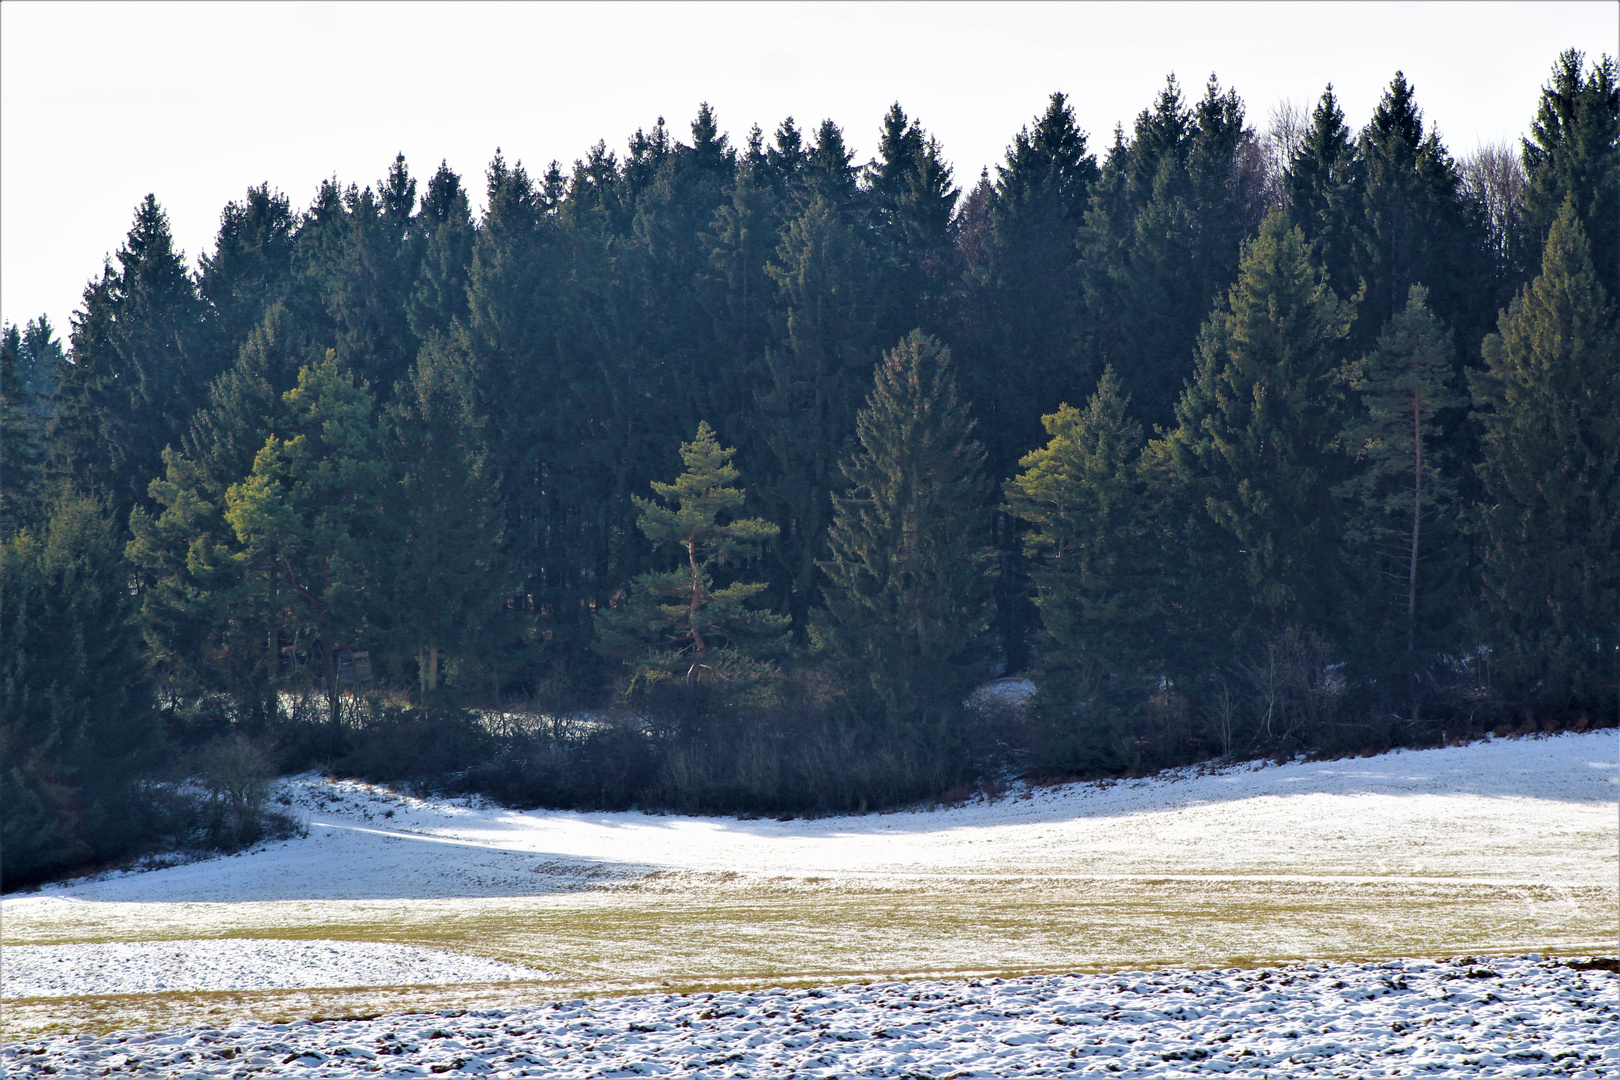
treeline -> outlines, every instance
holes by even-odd
[[[10,882],[145,843],[119,806],[183,748],[244,734],[274,747],[280,761],[480,787],[518,802],[784,811],[848,808],[937,794],[1001,768],[1039,775],[1118,774],[1216,755],[1339,752],[1508,725],[1614,723],[1620,624],[1620,102],[1614,62],[1570,52],[1556,62],[1523,145],[1452,159],[1398,73],[1367,123],[1352,131],[1329,87],[1309,115],[1279,107],[1263,135],[1214,77],[1194,100],[1174,80],[1098,154],[1061,93],[1012,141],[1003,163],[961,191],[939,143],[896,104],[883,119],[876,158],[859,166],[833,121],[730,141],[705,105],[682,143],[663,124],[535,176],[496,153],[476,220],[463,179],[443,165],[421,186],[400,157],[375,188],[324,182],[307,210],[262,185],[224,208],[215,248],[189,273],[150,195],[116,257],[87,288],[65,351],[45,319],[6,329],[4,348],[5,876]],[[1000,672],[1028,673],[1039,690],[1028,712],[963,706],[973,688]]]

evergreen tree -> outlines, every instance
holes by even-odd
[[[775,464],[761,494],[782,533],[778,554],[782,567],[781,589],[801,640],[807,629],[807,615],[817,596],[816,562],[823,554],[832,491],[839,485],[838,461],[854,428],[861,388],[877,360],[869,253],[851,216],[826,197],[818,196],[787,229],[767,270],[778,285],[786,312],[781,345],[766,354],[770,381],[759,396],[758,419]]]
[[[1220,606],[1232,631],[1268,633],[1292,623],[1316,628],[1331,625],[1338,601],[1341,519],[1333,488],[1345,478],[1345,462],[1337,443],[1343,418],[1338,388],[1351,318],[1350,308],[1332,293],[1301,232],[1273,212],[1244,253],[1238,279],[1201,334],[1198,368],[1177,409],[1178,426],[1167,442],[1177,473],[1216,530],[1225,579],[1214,586],[1204,602]]]
[[[345,194],[342,226],[326,256],[316,267],[322,300],[335,329],[331,341],[340,360],[371,385],[383,402],[389,400],[396,384],[404,379],[420,345],[409,321],[410,302],[416,289],[421,248],[412,214],[415,207],[416,181],[410,177],[403,157],[398,155],[375,193],[370,187],[357,191],[351,186]]]
[[[1326,270],[1330,286],[1347,298],[1356,293],[1355,244],[1362,206],[1362,180],[1356,143],[1347,126],[1330,83],[1310,116],[1310,129],[1288,164],[1284,182],[1285,200],[1290,220],[1312,245],[1314,257]]]
[[[214,370],[225,369],[272,305],[286,300],[292,286],[295,221],[287,197],[263,184],[249,189],[241,202],[229,202],[222,213],[214,253],[202,258],[197,288],[208,307],[206,313],[207,347],[215,353]]]
[[[419,274],[408,305],[410,331],[419,340],[426,341],[434,331],[448,332],[457,319],[466,321],[468,274],[476,235],[467,195],[458,176],[443,162],[430,180],[413,225],[412,234],[422,246]]]
[[[1130,143],[1117,137],[1088,215],[1082,244],[1086,255],[1085,292],[1095,365],[1112,364],[1142,419],[1151,424],[1168,424],[1176,398],[1191,369],[1201,321],[1235,274],[1240,241],[1258,224],[1259,195],[1242,182],[1242,149],[1254,136],[1245,126],[1242,106],[1234,91],[1222,92],[1212,75],[1203,98],[1192,109],[1184,105],[1173,76],[1152,109],[1138,116]]]
[[[975,240],[974,250],[965,250],[967,322],[958,335],[964,343],[963,372],[996,475],[1007,475],[1022,453],[1039,439],[1040,416],[1065,396],[1078,393],[1087,381],[1076,317],[1080,300],[1076,242],[1098,169],[1065,95],[1053,94],[1044,113],[1016,135],[994,180],[963,213],[968,221],[975,212],[984,216],[983,225],[963,237]]]
[[[1473,397],[1483,429],[1483,458],[1478,469],[1486,493],[1479,523],[1483,541],[1485,597],[1499,629],[1493,664],[1524,701],[1557,711],[1607,710],[1614,700],[1617,605],[1620,601],[1620,339],[1612,307],[1592,265],[1576,198],[1569,196],[1547,237],[1539,276],[1519,292],[1483,346],[1485,372],[1470,374]]]
[[[501,546],[495,488],[476,438],[478,419],[469,413],[471,394],[461,357],[453,350],[430,346],[423,350],[388,415],[387,426],[398,484],[397,495],[390,499],[391,594],[387,612],[397,642],[415,651],[421,700],[425,706],[439,691],[442,652],[471,663],[499,607],[509,591],[498,558]]]
[[[917,330],[886,354],[857,423],[858,448],[841,464],[849,489],[834,498],[825,571],[828,632],[841,663],[881,702],[888,721],[938,738],[946,734],[966,692],[987,673],[992,642],[988,632],[993,606],[988,574],[988,495],[984,450],[972,437],[974,423],[958,397],[948,352],[934,339]]]
[[[173,248],[166,216],[150,194],[137,209],[134,225],[117,256],[118,268],[109,265],[85,291],[83,311],[76,316],[71,349],[72,364],[64,370],[51,437],[51,473],[105,499],[116,520],[126,520],[130,508],[145,501],[147,484],[161,469],[161,451],[178,440],[214,374],[197,345],[204,310],[180,253]]]
[[[1043,419],[1051,440],[1022,459],[1020,473],[1004,485],[1008,510],[1031,527],[1024,540],[1031,559],[1042,632],[1036,663],[1040,696],[1035,707],[1036,756],[1041,768],[1059,772],[1113,771],[1134,763],[1129,748],[1130,717],[1155,688],[1162,672],[1164,609],[1156,600],[1155,564],[1165,552],[1157,550],[1139,461],[1145,444],[1140,423],[1129,414],[1129,403],[1112,369],[1106,369],[1084,411],[1065,405]]]
[[[882,269],[877,281],[884,294],[879,303],[883,338],[894,339],[913,326],[940,330],[946,322],[946,284],[954,275],[952,215],[958,192],[952,185],[950,166],[942,160],[941,146],[895,103],[884,118],[877,157],[866,169],[866,190],[873,217],[872,225],[877,256]]]
[[[1481,338],[1488,322],[1493,286],[1483,207],[1468,198],[1456,166],[1433,130],[1427,131],[1412,88],[1398,71],[1358,141],[1364,180],[1354,270],[1363,294],[1357,310],[1356,340],[1363,349],[1372,349],[1379,331],[1403,308],[1412,284],[1425,285],[1434,313],[1461,335],[1468,349]]]
[[[0,456],[0,536],[10,536],[39,519],[43,511],[46,433],[55,410],[55,393],[65,358],[47,318],[42,316],[21,328],[9,323],[0,332]]]
[[[1539,267],[1542,247],[1567,198],[1575,198],[1577,215],[1588,238],[1598,282],[1610,298],[1620,295],[1620,90],[1614,58],[1606,55],[1588,68],[1581,53],[1572,49],[1561,54],[1554,66],[1550,82],[1544,86],[1529,138],[1523,141],[1523,161],[1528,180],[1523,201],[1523,267],[1531,274]]]
[[[271,436],[256,456],[251,473],[224,493],[225,517],[241,547],[237,556],[249,573],[278,572],[287,584],[292,617],[313,626],[318,638],[330,722],[336,727],[339,703],[335,651],[341,646],[352,646],[365,626],[368,607],[373,604],[378,556],[372,539],[381,517],[376,503],[384,477],[369,387],[358,382],[331,351],[323,364],[301,370],[298,385],[284,396],[287,428]]]
[[[1465,404],[1455,387],[1454,350],[1449,334],[1428,309],[1426,289],[1414,285],[1405,307],[1381,333],[1377,349],[1360,363],[1351,378],[1359,410],[1344,436],[1359,465],[1342,490],[1351,503],[1347,531],[1365,617],[1350,619],[1352,629],[1366,626],[1382,637],[1368,650],[1386,669],[1399,666],[1410,679],[1436,647],[1435,627],[1456,612],[1456,597],[1446,595],[1458,574],[1456,485],[1452,468],[1439,445],[1437,415]],[[1412,715],[1418,707],[1414,688],[1409,687]],[[1404,650],[1404,662],[1391,660]]]
[[[6,807],[0,832],[0,876],[6,888],[95,859],[114,858],[142,839],[126,805],[140,770],[151,765],[162,733],[133,617],[133,604],[120,554],[119,526],[94,499],[63,489],[54,499],[38,531],[22,530],[0,544],[0,607],[5,623],[0,652],[0,794]]]
[[[658,500],[634,498],[640,513],[637,524],[654,545],[674,545],[685,551],[684,564],[671,571],[645,573],[636,579],[623,605],[604,616],[603,648],[611,654],[628,658],[657,649],[655,654],[642,662],[642,674],[684,672],[684,679],[694,693],[704,670],[711,670],[720,651],[732,648],[747,655],[768,651],[777,644],[789,626],[787,618],[748,606],[768,586],[741,580],[717,587],[713,573],[728,564],[755,557],[777,534],[777,527],[764,519],[736,517],[745,502],[745,490],[734,486],[740,474],[730,461],[736,451],[722,447],[707,422],[700,422],[694,440],[680,447],[685,470],[673,483],[652,482]]]

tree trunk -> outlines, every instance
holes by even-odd
[[[689,614],[689,632],[696,651],[696,657],[687,674],[687,682],[693,696],[693,704],[695,710],[698,675],[707,654],[706,643],[701,633],[699,619],[704,597],[701,572],[695,553],[695,540],[689,540],[686,545],[689,553],[689,562],[693,575],[692,591]]]

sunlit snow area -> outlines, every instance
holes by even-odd
[[[354,782],[294,777],[280,791],[309,834],[230,858],[65,883],[1,900],[8,1070],[327,1074],[467,1069],[563,1076],[673,1072],[683,1075],[1037,1075],[1066,1071],[1275,1074],[1285,1060],[1352,1075],[1463,1074],[1602,1075],[1620,1033],[1620,976],[1549,959],[1614,954],[1620,927],[1620,735],[1609,730],[1332,761],[1186,769],[1143,780],[1026,788],[952,807],[792,821],[532,811],[423,799]],[[138,1027],[169,1032],[110,1042],[89,1037]],[[312,1016],[379,1018],[306,1024]]]

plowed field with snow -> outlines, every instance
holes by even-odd
[[[6,1042],[54,1031],[93,1034],[139,1026],[177,1031],[432,1009],[510,1010],[593,995],[639,993],[635,1001],[693,1001],[667,994],[877,982],[1010,977],[1009,986],[1060,987],[1088,972],[1255,970],[1297,960],[1366,961],[1457,956],[1613,955],[1620,926],[1620,735],[1610,730],[1336,761],[1174,772],[1145,780],[1027,789],[953,808],[794,821],[518,811],[417,799],[357,783],[298,777],[282,786],[309,835],[234,857],[74,882],[0,900]],[[1602,972],[1578,975],[1614,996]]]

